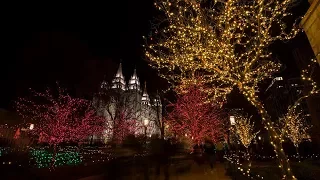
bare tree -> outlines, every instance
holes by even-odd
[[[138,92],[123,91],[116,89],[108,88],[96,95],[94,99],[95,103],[95,107],[97,108],[100,115],[105,117],[108,122],[108,127],[106,130],[106,138],[110,140],[111,136],[113,140],[114,140],[121,141],[129,134],[138,135],[146,134],[149,135],[154,134],[153,130],[154,130],[156,116],[151,110],[152,106],[148,104],[141,104],[141,94]],[[114,136],[116,135],[120,136],[120,140],[119,137]],[[148,122],[146,125],[146,121]]]
[[[252,115],[251,117],[247,117],[249,116],[238,113],[236,114],[235,115],[235,120],[234,131],[241,143],[246,149],[246,157],[249,163],[249,166],[251,166],[250,159],[249,147],[252,141],[256,136],[259,132],[255,132],[254,127],[254,122],[251,121]]]
[[[153,121],[155,126],[159,129],[160,133],[160,139],[164,139],[165,133],[165,121],[163,115],[163,108],[161,100],[161,96],[158,91],[153,102],[152,108],[155,113],[152,115],[151,116],[151,121]]]

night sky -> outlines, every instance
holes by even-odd
[[[123,62],[123,70],[127,80],[131,75],[136,66],[141,82],[147,81],[148,91],[153,92],[161,88],[160,78],[158,78],[156,72],[149,67],[144,59],[142,46],[144,42],[141,36],[149,34],[151,22],[153,18],[154,9],[152,1],[104,1],[104,4],[59,4],[57,3],[51,4],[25,4],[13,5],[9,7],[12,17],[4,21],[5,33],[1,34],[1,39],[2,47],[6,47],[1,56],[1,85],[0,108],[9,108],[10,102],[18,96],[25,95],[28,88],[39,90],[58,81],[70,91],[78,96],[90,97],[96,90],[103,78],[110,81],[117,70],[120,60]]]
[[[7,17],[2,24],[1,43],[4,48],[1,54],[1,81],[0,108],[10,108],[13,100],[20,96],[25,96],[29,88],[40,90],[58,81],[74,95],[89,98],[96,90],[103,78],[110,81],[117,70],[121,58],[127,80],[136,66],[141,82],[147,81],[148,91],[152,93],[159,89],[163,89],[166,83],[157,76],[156,71],[149,68],[145,59],[142,46],[144,42],[142,37],[150,32],[150,23],[157,12],[153,6],[153,1],[149,0],[132,1],[127,0],[105,1],[100,4],[87,4],[73,3],[69,4],[61,3],[32,4],[28,2],[24,4],[14,4],[6,6]],[[292,56],[293,47],[309,45],[307,39],[303,33],[298,39],[291,43],[274,45],[275,53],[278,59],[284,62],[287,68],[283,73],[289,76],[295,76],[298,70]],[[295,10],[300,14],[306,11],[309,5],[305,2]],[[309,46],[306,51],[310,51]]]

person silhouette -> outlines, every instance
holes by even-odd
[[[214,165],[216,151],[215,146],[211,141],[206,141],[204,147],[206,155],[207,154],[209,162],[211,169],[213,169]]]

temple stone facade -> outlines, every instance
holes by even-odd
[[[98,115],[105,117],[107,122],[106,124],[110,127],[106,127],[106,131],[104,137],[105,141],[111,140],[114,133],[112,130],[115,123],[120,118],[127,121],[134,120],[137,122],[135,135],[139,135],[144,134],[150,137],[153,135],[160,135],[160,129],[157,124],[162,117],[162,104],[160,98],[160,96],[156,95],[154,97],[150,97],[147,91],[146,84],[145,82],[143,90],[141,90],[141,86],[139,78],[137,74],[135,69],[134,72],[130,79],[127,82],[122,72],[122,66],[120,62],[118,70],[111,83],[104,81],[101,83],[99,93],[94,97],[93,102],[96,109],[97,109]]]

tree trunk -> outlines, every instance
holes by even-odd
[[[299,148],[297,144],[297,146],[295,145],[296,150],[298,158],[299,164],[301,161],[300,155],[299,152]]]
[[[160,135],[161,140],[164,140],[164,128],[163,124],[161,128],[160,126],[160,132],[161,130]]]
[[[246,148],[247,157],[246,157],[248,161],[248,168],[251,168],[251,161],[250,157],[249,148]]]
[[[56,144],[54,144],[53,147],[53,152],[52,161],[51,168],[54,169],[55,162],[56,154]]]
[[[262,121],[267,131],[270,138],[271,144],[273,145],[274,149],[274,150],[279,161],[279,166],[282,170],[283,174],[283,179],[296,179],[293,175],[291,168],[286,155],[283,149],[282,144],[282,139],[280,135],[276,131],[272,124],[272,122],[263,105],[258,98],[254,95],[250,94],[250,91],[247,91],[243,89],[240,89],[244,95],[252,105],[256,107],[258,111],[262,118]]]
[[[90,145],[93,145],[93,136],[92,134],[90,141]]]

